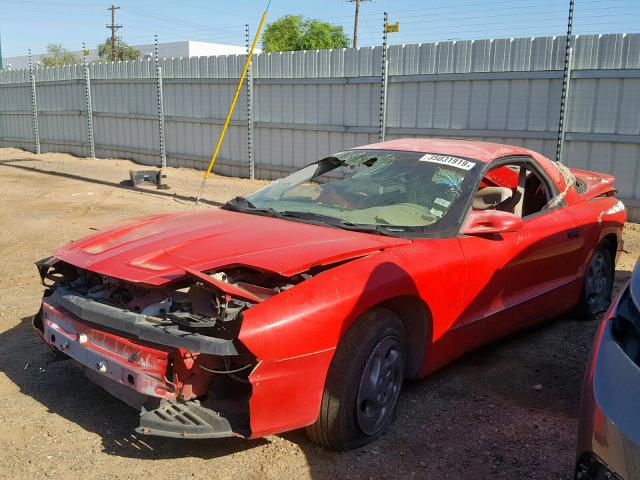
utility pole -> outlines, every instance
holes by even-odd
[[[358,27],[360,0],[355,0],[355,10],[354,23],[353,44],[353,48],[357,48],[357,43]]]
[[[115,22],[115,10],[121,8],[112,4],[112,5],[107,9],[111,11],[111,25],[107,24],[106,28],[111,30],[111,61],[116,61],[116,36],[115,34],[117,29],[122,28],[122,25],[117,25]]]
[[[358,30],[359,17],[360,3],[363,1],[371,1],[369,0],[346,0],[348,1],[355,4],[354,28],[353,33],[353,48],[357,48]]]

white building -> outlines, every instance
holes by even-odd
[[[183,41],[163,43],[158,43],[158,53],[161,58],[185,57],[210,56],[232,54],[245,54],[247,49],[243,46],[232,45],[188,40],[190,41]],[[28,55],[23,56],[5,57],[3,59],[4,68],[19,69],[28,67]],[[132,45],[132,47],[140,51],[142,57],[152,57],[155,49],[155,44],[144,44],[140,45]],[[91,61],[99,59],[97,47],[89,50],[88,61]],[[33,64],[38,64],[46,53],[41,54],[33,54],[32,57]],[[82,52],[80,50],[71,52],[81,57]],[[261,49],[256,49],[257,54]]]

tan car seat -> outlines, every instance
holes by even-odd
[[[493,209],[513,213],[522,217],[522,209],[527,171],[525,168],[519,167],[518,186],[513,190],[506,187],[485,187],[478,190],[475,195],[472,207],[475,210],[484,210]]]
[[[502,204],[511,198],[513,194],[511,189],[504,187],[485,187],[478,190],[475,195],[472,206],[473,210],[484,210],[495,209],[498,205]]]

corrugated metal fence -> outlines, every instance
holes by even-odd
[[[559,115],[565,37],[541,37],[390,46],[385,138],[432,135],[474,138],[527,146],[554,158]],[[332,152],[377,140],[380,132],[382,47],[258,54],[252,65],[254,152],[257,178],[274,178]],[[640,206],[640,34],[575,36],[568,105],[565,156],[567,165],[608,172],[617,176],[621,195],[630,206]],[[30,70],[0,71],[0,146],[15,146],[34,151],[36,126],[42,150],[89,155],[85,69],[82,65],[54,68],[40,68],[33,71],[37,96],[33,96]],[[231,56],[167,59],[161,60],[168,165],[205,168],[224,120],[245,56]],[[151,60],[88,65],[96,156],[129,158],[147,164],[159,164],[158,104],[155,67]],[[247,94],[244,88],[215,171],[234,176],[248,176]],[[37,122],[33,121],[33,100],[37,101]]]

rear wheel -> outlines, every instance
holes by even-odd
[[[338,347],[328,373],[319,416],[315,423],[307,428],[307,432],[313,441],[325,447],[337,450],[347,450],[367,444],[381,436],[392,422],[404,375],[406,356],[406,337],[402,323],[396,315],[385,309],[374,309],[364,315],[345,335]]]
[[[601,313],[607,309],[611,301],[614,276],[615,272],[612,258],[610,252],[604,245],[600,245],[594,252],[585,273],[583,288],[577,310],[580,315],[590,319]]]

